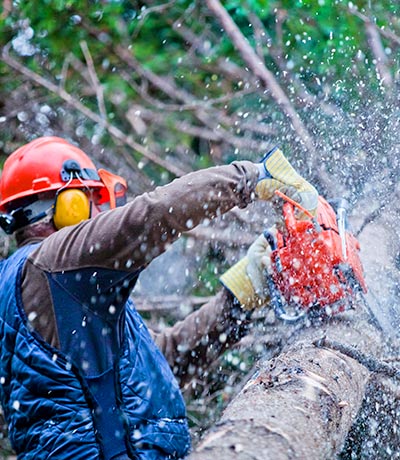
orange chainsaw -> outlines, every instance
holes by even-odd
[[[367,292],[361,261],[359,256],[360,246],[354,235],[348,230],[347,219],[348,202],[342,198],[333,206],[320,196],[315,218],[297,203],[282,193],[276,193],[285,200],[282,208],[284,225],[275,235],[267,231],[264,234],[272,249],[270,269],[266,275],[272,303],[277,317],[287,322],[298,322],[301,318],[314,314],[321,316],[330,316],[353,307],[354,301],[359,292]],[[296,219],[296,208],[309,216],[308,220]]]

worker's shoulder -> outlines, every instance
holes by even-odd
[[[27,243],[33,247],[26,260],[36,267],[46,271],[57,271],[65,269],[68,265],[69,255],[69,251],[72,252],[76,251],[74,241],[76,238],[72,227],[65,227],[65,228],[57,231],[45,237],[35,238]]]

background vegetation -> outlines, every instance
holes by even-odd
[[[151,181],[161,183],[190,170],[239,158],[257,159],[266,150],[277,143],[298,160],[301,168],[325,186],[339,178],[346,188],[362,187],[363,180],[357,172],[365,167],[375,170],[388,165],[387,144],[392,145],[397,119],[398,56],[400,40],[398,6],[394,0],[377,2],[328,0],[310,1],[233,0],[222,2],[229,19],[220,17],[219,1],[106,1],[34,0],[3,3],[0,26],[3,48],[1,66],[1,160],[21,143],[43,134],[63,135],[80,144],[100,160],[130,171],[135,192],[147,188]],[[322,167],[328,172],[325,180],[320,178]],[[230,20],[234,20],[238,28],[233,30]]]
[[[110,0],[4,0],[0,9],[0,167],[9,154],[23,143],[42,135],[60,135],[78,144],[95,159],[97,165],[109,168],[127,178],[132,196],[193,170],[238,159],[257,159],[276,144],[280,145],[301,172],[316,184],[322,194],[329,196],[343,194],[351,200],[359,218],[358,231],[380,216],[389,203],[393,221],[398,217],[399,133],[399,104],[400,6],[396,0],[367,1],[327,0],[186,0],[157,1]],[[217,236],[205,227],[190,237],[205,243],[197,253],[199,277],[189,281],[192,292],[203,295],[212,294],[216,286],[215,279],[227,260],[245,248],[264,223],[256,219],[249,233],[242,230],[251,215],[232,213],[228,219],[238,221],[242,233],[226,232],[227,222],[219,221]],[[207,387],[196,392],[204,398],[193,399],[192,423],[202,425],[196,413],[210,395],[223,404],[235,382],[235,376],[248,370],[253,358],[235,353],[224,357],[219,370],[229,369],[218,389]],[[399,238],[393,240],[391,256],[395,267],[399,262]],[[6,256],[13,243],[1,234],[1,250]],[[397,272],[387,272],[387,278],[393,277],[393,291],[398,293]],[[398,237],[397,225],[392,229]]]

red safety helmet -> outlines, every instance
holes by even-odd
[[[73,179],[67,188],[85,188],[83,187],[102,189],[106,187],[101,180],[95,166],[88,156],[80,149],[72,145],[65,140],[57,137],[41,137],[21,147],[9,156],[5,162],[0,182],[0,210],[5,211],[13,201],[28,197],[43,192],[56,191],[64,187],[69,180],[71,171],[77,171],[81,181],[77,178]]]
[[[98,191],[98,205],[109,204],[110,209],[124,203],[127,185],[125,180],[104,170],[97,170],[94,164],[83,151],[61,138],[55,137],[41,137],[21,147],[11,154],[5,162],[0,181],[0,212],[6,213],[37,199],[41,193],[54,191],[55,196],[60,190],[69,189],[93,189]]]

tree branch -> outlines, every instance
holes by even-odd
[[[80,44],[83,53],[86,61],[88,70],[92,85],[94,88],[97,100],[99,110],[101,117],[105,120],[107,120],[107,115],[104,100],[104,92],[96,73],[95,66],[86,41],[81,41]]]
[[[165,295],[160,296],[154,296],[150,297],[144,296],[134,296],[132,297],[135,302],[138,311],[143,312],[160,312],[168,310],[173,310],[179,308],[179,306],[183,304],[192,306],[196,306],[204,304],[209,301],[214,297],[210,296],[205,297],[193,296]]]
[[[125,47],[120,45],[109,47],[128,67],[134,70],[143,79],[161,91],[172,100],[183,103],[177,106],[177,110],[189,109],[193,111],[193,115],[205,126],[210,130],[214,130],[218,127],[217,134],[221,139],[236,147],[238,142],[240,143],[241,136],[232,136],[229,130],[226,129],[222,126],[238,126],[238,120],[227,116],[221,111],[215,110],[210,113],[210,105],[218,101],[211,100],[206,102],[198,100],[191,94],[176,86],[173,80],[158,75],[143,66],[132,54],[130,50]],[[252,123],[244,122],[242,128],[253,132],[270,135],[272,134],[271,129],[266,127],[260,127],[258,130]],[[130,75],[122,71],[121,74],[144,98],[144,90],[138,85],[133,82]],[[271,145],[261,145],[258,139],[252,147],[262,152]],[[97,37],[99,32],[89,24],[83,23],[90,34]],[[234,95],[237,97],[244,93],[246,89]],[[242,148],[249,148],[248,144],[238,146]],[[165,106],[174,108],[173,104],[165,104]],[[180,27],[176,29],[180,32],[185,27]],[[195,35],[191,34],[191,39],[194,40]],[[145,97],[149,100],[149,94]],[[151,98],[153,103],[155,98]],[[235,142],[235,138],[240,140]]]
[[[192,125],[185,121],[180,121],[178,120],[174,122],[174,129],[178,130],[184,133],[189,134],[194,137],[197,137],[216,142],[225,142],[235,147],[249,150],[249,149],[262,152],[266,151],[269,147],[268,143],[257,140],[248,139],[243,137],[232,135],[228,132],[222,132],[218,129],[211,130],[205,127]],[[149,122],[164,126],[168,126],[169,121],[166,119],[165,114],[162,114],[140,107],[140,117]],[[132,122],[133,121],[129,110],[127,114],[128,121]],[[231,126],[235,126],[234,120],[227,117],[232,124]]]
[[[256,91],[256,88],[247,88],[215,98],[204,101],[196,100],[195,101],[181,104],[167,103],[153,97],[143,88],[132,80],[131,76],[128,72],[122,71],[120,73],[121,77],[137,91],[145,101],[160,110],[164,111],[181,113],[188,111],[195,111],[201,108],[206,111],[214,110],[212,117],[228,126],[234,126],[249,132],[264,136],[270,136],[274,135],[274,129],[269,125],[264,124],[251,121],[233,115],[229,116],[212,106],[231,102],[233,98],[239,99],[247,95],[252,94]],[[214,136],[229,143],[229,139],[226,138],[224,134],[219,134],[214,132]],[[266,146],[260,145],[258,150],[263,150]],[[236,66],[233,70],[233,74],[238,68]],[[236,146],[236,141],[231,143]],[[221,62],[218,66],[220,70]]]
[[[56,94],[69,105],[80,112],[87,117],[104,128],[110,135],[124,144],[139,152],[143,156],[176,176],[181,176],[187,172],[161,159],[144,147],[136,142],[129,136],[125,134],[118,128],[102,118],[75,99],[67,92],[53,83],[27,68],[11,57],[8,52],[8,47],[3,47],[1,60],[12,68],[37,84]]]
[[[390,30],[379,27],[377,27],[378,32],[383,36],[398,45],[400,45],[400,37]],[[371,19],[367,16],[360,12],[357,8],[353,6],[349,6],[348,9],[349,12],[360,19],[366,23],[371,21]]]
[[[365,228],[368,225],[373,222],[378,218],[380,217],[385,208],[385,203],[383,203],[383,204],[373,211],[366,216],[358,230],[356,231],[355,236],[358,237],[362,232]]]
[[[176,86],[173,81],[162,77],[143,67],[139,61],[134,57],[130,51],[119,45],[116,48],[116,53],[125,63],[136,71],[141,77],[146,79],[153,85],[173,100],[180,101],[186,104],[190,104],[195,107],[194,114],[202,124],[213,130],[219,125],[218,131],[222,137],[229,136],[229,132],[220,126],[223,123],[214,122],[214,117],[210,116],[210,114],[204,111],[202,104],[198,104],[195,98],[190,94]]]
[[[269,71],[239,29],[225,9],[218,0],[206,0],[208,7],[220,23],[227,33],[244,61],[258,78],[264,86],[270,90],[271,96],[282,109],[284,113],[291,121],[294,129],[296,131],[304,146],[312,155],[316,155],[316,151],[311,136],[288,98],[278,83],[271,71]]]
[[[1,15],[0,16],[1,19],[5,19],[9,16],[12,11],[13,4],[12,0],[3,0],[3,11]]]
[[[337,115],[343,117],[347,116],[339,107],[320,99],[315,95],[310,93],[307,89],[304,83],[299,80],[298,76],[289,71],[287,61],[283,56],[282,31],[282,23],[286,16],[282,10],[278,10],[276,21],[277,36],[279,37],[279,43],[278,47],[271,46],[272,40],[268,32],[264,27],[262,22],[257,15],[249,12],[249,19],[255,29],[259,29],[258,35],[263,44],[267,47],[269,54],[281,72],[280,74],[283,80],[288,86],[292,85],[296,92],[296,100],[301,106],[308,105],[313,107],[317,106],[323,110],[328,116]]]
[[[376,65],[378,74],[382,85],[388,89],[391,89],[393,86],[393,81],[392,76],[389,69],[387,65],[387,57],[383,47],[378,29],[374,23],[370,20],[365,21],[366,33],[370,47],[375,57]]]
[[[344,354],[357,361],[364,366],[370,371],[380,373],[393,378],[400,380],[400,369],[363,353],[351,346],[332,340],[327,339],[326,337],[323,337],[314,341],[312,344],[319,348],[327,348],[332,349]]]

